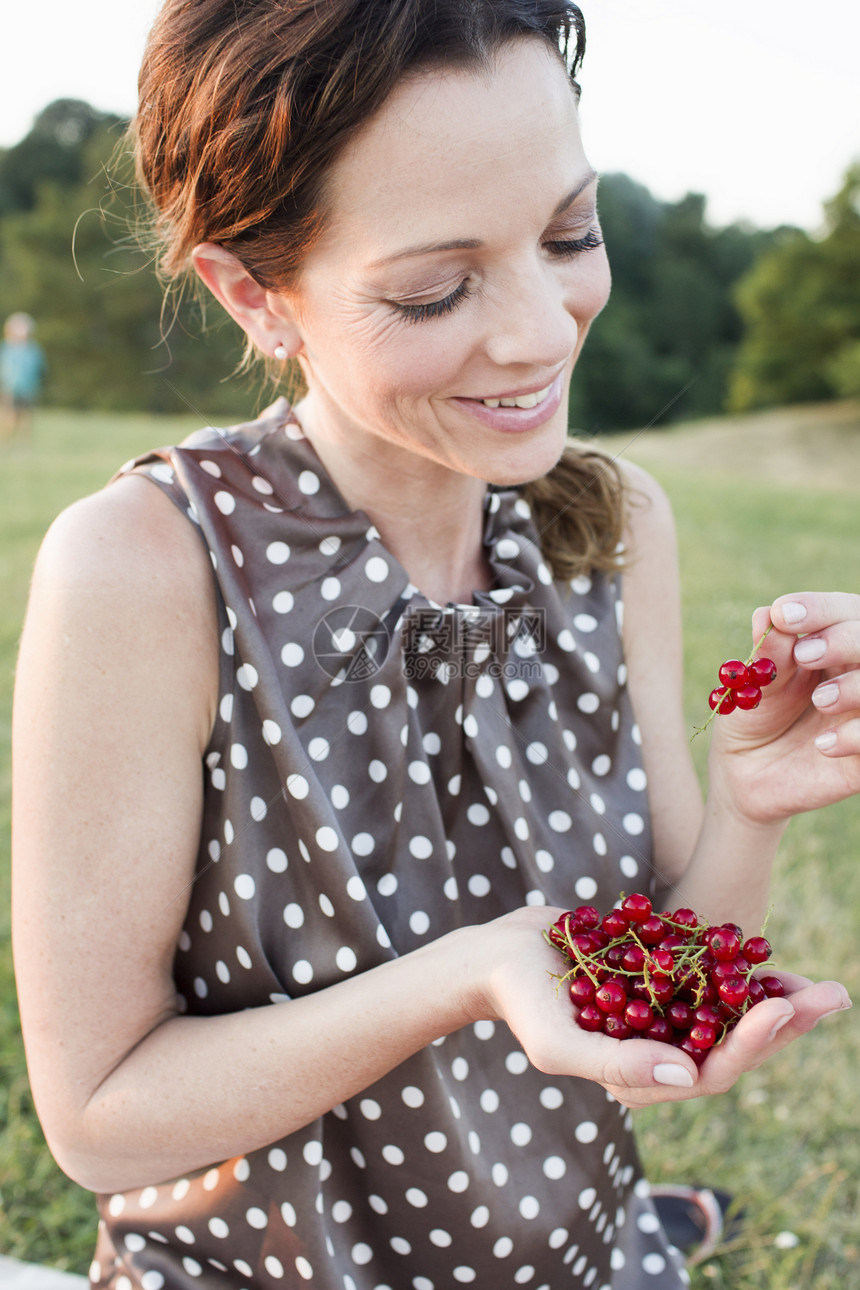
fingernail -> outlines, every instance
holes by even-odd
[[[781,607],[781,613],[786,624],[793,625],[803,621],[807,616],[807,611],[804,605],[798,602],[786,602]]]
[[[680,1087],[693,1087],[694,1079],[690,1072],[683,1066],[670,1063],[659,1063],[654,1067],[653,1074],[654,1081],[659,1084]]]
[[[838,683],[832,682],[820,686],[814,691],[811,697],[814,704],[819,708],[827,707],[837,702],[840,693]]]
[[[777,1034],[795,1015],[793,1009],[781,1017],[774,1023],[769,1035],[769,1040],[773,1040]]]
[[[794,650],[795,660],[802,663],[814,662],[820,660],[826,652],[826,644],[821,638],[804,638],[795,645]]]
[[[823,733],[815,738],[814,743],[816,747],[819,751],[827,751],[835,745],[837,738],[836,732],[832,730]]]

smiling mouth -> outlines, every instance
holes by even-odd
[[[547,398],[552,389],[552,384],[539,391],[515,397],[505,398],[485,398],[478,401],[488,408],[495,409],[500,407],[519,408],[525,410],[531,409],[537,406]]]

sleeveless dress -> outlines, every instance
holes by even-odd
[[[175,978],[185,1010],[202,1016],[282,1003],[346,979],[463,925],[481,923],[526,904],[611,906],[621,892],[649,886],[651,843],[639,738],[628,698],[620,637],[620,579],[597,576],[557,582],[543,560],[528,505],[516,488],[487,488],[483,541],[496,584],[468,605],[437,606],[418,591],[363,512],[349,510],[283,399],[257,421],[227,432],[210,430],[126,465],[162,488],[197,528],[211,556],[220,618],[220,706],[205,760],[205,803],[197,870],[175,959]],[[177,1179],[98,1199],[101,1218],[90,1283],[101,1290],[291,1290],[450,1290],[455,1286],[672,1290],[689,1282],[656,1217],[633,1145],[630,1113],[591,1081],[543,1075],[531,1066],[507,1027],[485,1019],[439,1039],[362,1093],[279,1142]]]

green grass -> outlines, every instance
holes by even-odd
[[[720,1098],[637,1112],[641,1146],[651,1178],[721,1186],[735,1195],[747,1218],[733,1244],[692,1272],[693,1290],[860,1290],[860,1110],[855,1075],[860,1059],[860,1026],[854,1014],[826,1019],[814,1033]],[[844,416],[839,433],[816,439],[815,419],[808,411],[775,423],[773,413],[719,426],[719,454],[709,427],[682,428],[638,437],[626,453],[656,474],[674,502],[681,546],[686,639],[686,700],[690,726],[701,723],[714,672],[728,652],[745,650],[751,610],[786,591],[856,587],[860,530],[860,411]],[[54,515],[72,500],[99,487],[127,457],[158,443],[174,441],[196,426],[196,421],[42,412],[32,448],[8,447],[0,457],[0,548],[3,554],[0,617],[0,1093],[0,1252],[84,1272],[94,1244],[95,1220],[92,1199],[60,1174],[47,1152],[32,1106],[21,1047],[8,942],[9,694],[28,580],[40,538]],[[774,882],[770,932],[783,965],[818,978],[837,977],[860,996],[860,967],[855,949],[860,939],[860,797],[792,822]],[[780,468],[757,479],[756,470],[777,451]],[[708,740],[699,737],[692,747],[701,770]],[[798,1239],[790,1249],[774,1243],[786,1231]],[[628,441],[617,437],[606,442],[616,452]]]

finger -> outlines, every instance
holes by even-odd
[[[804,592],[785,595],[777,598],[770,607],[771,618],[777,628],[793,635],[816,633],[834,624],[860,620],[860,595],[840,592],[825,593],[821,592]]]
[[[814,705],[824,716],[860,711],[860,669],[827,678],[816,687],[811,696]]]
[[[823,755],[830,758],[850,758],[860,755],[860,718],[854,718],[828,728],[817,735],[814,741],[816,749]],[[860,791],[860,767],[846,762],[846,796]]]

